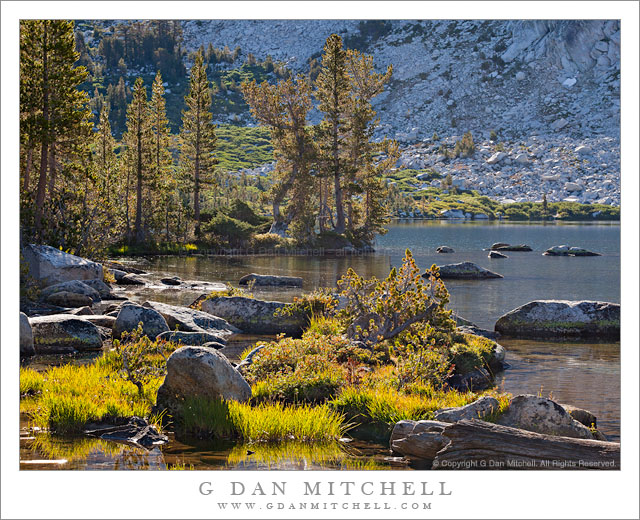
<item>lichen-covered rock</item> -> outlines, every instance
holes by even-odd
[[[451,423],[464,419],[482,419],[486,416],[499,410],[499,403],[497,399],[491,396],[485,396],[465,406],[440,409],[435,412],[434,417],[436,421]]]
[[[212,399],[221,398],[228,400],[246,401],[251,398],[251,388],[239,372],[235,369],[224,355],[212,348],[193,346],[184,346],[173,352],[167,361],[167,374],[164,381],[158,391],[156,408],[173,410],[180,406],[180,401],[188,397],[203,397]]]
[[[170,330],[175,331],[176,329],[182,332],[206,332],[222,336],[228,335],[239,332],[238,329],[223,319],[205,312],[194,309],[152,301],[147,301],[142,304],[145,307],[153,309],[160,313],[166,320]]]
[[[439,266],[441,280],[442,279],[452,279],[475,280],[486,279],[503,278],[503,276],[487,269],[481,267],[471,262],[463,262],[459,263]]]
[[[133,303],[127,302],[121,307],[113,327],[112,334],[114,339],[120,339],[123,332],[130,332],[138,327],[138,325],[141,321],[143,334],[153,339],[163,332],[170,330],[164,317],[156,311]]]
[[[586,439],[594,439],[593,434],[590,429],[574,419],[561,405],[549,399],[532,395],[519,395],[512,398],[508,409],[498,418],[497,423],[503,425],[543,434]]]
[[[20,325],[19,329],[20,339],[20,356],[31,356],[35,355],[34,341],[33,338],[32,328],[30,324],[29,319],[26,314],[20,312]]]
[[[109,299],[113,297],[112,288],[101,280],[96,279],[94,280],[87,280],[83,282],[90,287],[97,291],[101,299]]]
[[[571,415],[573,419],[590,428],[597,428],[597,419],[595,415],[591,412],[571,405],[561,404],[562,407]]]
[[[263,275],[252,273],[242,277],[239,281],[239,286],[248,285],[252,283],[256,286],[271,286],[294,287],[302,287],[303,283],[303,279],[299,277],[295,277],[274,275]]]
[[[63,282],[46,287],[40,293],[41,298],[48,300],[53,294],[64,292],[72,293],[90,297],[93,302],[97,302],[101,300],[100,294],[97,290],[80,280],[73,280],[71,281]]]
[[[246,297],[234,296],[232,297],[216,297],[202,302],[201,307],[203,311],[222,318],[246,333],[253,334],[276,334],[283,333],[287,335],[295,336],[300,334],[305,324],[305,318],[301,316],[275,316],[276,311],[290,305],[285,303],[273,301],[267,301]]]
[[[72,280],[83,280],[96,279],[103,280],[103,268],[101,264],[73,255],[64,252],[51,246],[28,244],[22,250],[22,255],[29,268],[29,275],[38,281],[42,286],[46,286]]]
[[[223,343],[226,342],[222,336],[206,332],[193,332],[171,331],[167,331],[158,335],[156,339],[181,344],[183,345],[202,346],[210,342]]]
[[[544,300],[536,300],[521,306],[500,317],[495,325],[495,330],[506,336],[532,338],[579,337],[620,339],[620,305],[615,303],[594,301]]]
[[[30,323],[32,328],[35,350],[37,354],[47,354],[72,353],[77,351],[98,350],[102,348],[102,341],[98,328],[92,323],[82,317],[78,317],[65,314],[57,314],[30,318]]]

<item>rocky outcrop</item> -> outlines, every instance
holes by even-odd
[[[490,271],[471,262],[463,262],[459,263],[443,265],[438,267],[440,271],[440,279],[478,280],[487,279],[503,278],[503,276],[494,272]]]
[[[156,409],[165,408],[171,410],[179,409],[181,400],[188,397],[202,397],[213,399],[235,400],[243,402],[251,398],[251,388],[241,375],[231,364],[224,355],[214,349],[194,346],[179,347],[167,360],[167,374],[164,381],[158,391]]]
[[[512,398],[508,408],[497,420],[497,424],[512,427],[543,434],[586,439],[594,439],[594,435],[590,429],[574,419],[561,405],[549,399],[532,395],[519,395]]]
[[[454,249],[448,246],[440,246],[436,249],[436,253],[453,253],[455,252]]]
[[[573,247],[566,245],[560,245],[558,246],[554,246],[546,250],[543,254],[545,256],[571,256],[575,257],[592,256],[601,256],[601,254],[590,251],[583,248],[577,247]]]
[[[20,356],[25,357],[35,355],[34,341],[33,337],[32,328],[30,324],[29,319],[26,314],[20,312],[20,323],[19,327],[20,343]]]
[[[165,319],[171,331],[177,330],[183,332],[203,332],[215,334],[218,336],[223,336],[239,332],[239,330],[224,319],[199,310],[152,301],[147,301],[142,304],[145,307],[153,309],[161,314]]]
[[[121,307],[113,327],[112,334],[114,339],[120,339],[125,331],[129,333],[138,327],[138,323],[142,323],[142,333],[152,339],[153,339],[163,332],[170,330],[164,317],[156,311],[133,303],[127,302]]]
[[[47,286],[62,282],[74,280],[87,280],[94,279],[103,280],[103,268],[101,264],[73,255],[69,254],[50,246],[30,244],[22,248],[22,255],[29,268],[29,275],[39,282],[41,286]]]
[[[497,399],[491,396],[485,396],[467,405],[459,407],[441,409],[436,411],[433,418],[437,421],[452,423],[464,419],[482,419],[488,415],[499,411],[499,403]]]
[[[251,334],[277,334],[281,333],[294,336],[301,334],[306,319],[299,316],[276,316],[275,312],[290,304],[273,301],[267,301],[245,297],[235,296],[233,297],[217,297],[203,301],[201,305],[202,310],[215,316],[221,317],[244,332]]]
[[[601,338],[620,339],[620,305],[615,303],[594,301],[536,300],[521,306],[500,317],[495,325],[495,330],[506,336],[530,338]]]
[[[182,344],[182,345],[201,346],[213,342],[218,343],[223,345],[226,341],[222,335],[218,335],[207,332],[193,332],[171,331],[160,333],[155,339]]]
[[[256,286],[295,287],[302,287],[303,283],[303,279],[299,277],[295,277],[274,275],[263,275],[252,273],[242,277],[239,281],[239,285],[242,286],[252,284]]]
[[[92,323],[82,317],[78,317],[65,314],[52,315],[30,318],[30,323],[32,328],[35,350],[37,354],[48,354],[71,353],[79,351],[98,350],[102,348],[102,340],[98,328]]]

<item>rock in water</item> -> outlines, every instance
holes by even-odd
[[[437,421],[452,423],[464,419],[483,419],[486,415],[499,411],[499,403],[497,399],[491,396],[485,396],[467,405],[459,407],[441,409],[436,411],[433,418]]]
[[[20,326],[19,330],[20,336],[20,356],[31,356],[35,355],[34,341],[33,338],[32,328],[30,324],[29,319],[26,314],[20,312]]]
[[[139,276],[135,274],[129,273],[120,278],[117,283],[121,285],[145,285],[145,281]]]
[[[504,254],[497,251],[490,251],[488,257],[488,258],[495,259],[501,259],[508,258],[508,256]]]
[[[216,316],[223,318],[246,333],[253,334],[277,334],[282,333],[293,336],[300,335],[307,319],[301,316],[275,316],[275,312],[289,305],[281,302],[260,300],[246,297],[235,296],[233,297],[216,297],[202,302],[201,306],[202,310]]]
[[[590,429],[577,421],[560,405],[549,399],[532,395],[518,395],[511,399],[509,407],[502,416],[498,417],[497,424],[512,427],[543,434],[586,439],[593,439],[594,436]]]
[[[436,249],[436,253],[453,253],[455,252],[454,249],[448,246],[440,246]]]
[[[303,279],[299,277],[280,276],[272,275],[263,275],[252,273],[242,277],[239,281],[239,285],[249,285],[252,281],[255,286],[272,286],[295,287],[302,287],[303,283]]]
[[[161,314],[154,310],[132,303],[125,303],[122,306],[113,326],[112,334],[114,339],[120,339],[124,332],[130,332],[138,327],[138,323],[142,322],[142,326],[143,334],[153,339],[163,332],[170,330],[166,321]]]
[[[567,245],[560,245],[558,246],[554,246],[546,250],[543,254],[545,256],[601,256],[600,254],[582,248],[576,247],[571,247]]]
[[[42,286],[46,286],[62,282],[74,280],[87,280],[94,279],[103,280],[103,268],[101,264],[73,255],[69,254],[50,246],[30,244],[22,248],[22,254],[29,268],[29,275],[39,281]]]
[[[166,320],[170,330],[175,331],[176,329],[182,332],[205,332],[220,335],[226,335],[239,332],[239,330],[223,319],[202,311],[189,308],[151,301],[147,301],[142,304],[145,307],[153,309],[160,313]]]
[[[30,323],[32,328],[35,350],[37,354],[47,354],[72,353],[77,351],[98,350],[102,348],[102,342],[98,328],[94,324],[83,318],[65,314],[52,315],[30,318]]]
[[[166,285],[177,286],[181,284],[181,281],[179,277],[175,276],[173,277],[163,278],[159,281],[162,281],[160,282]]]
[[[179,406],[180,401],[188,397],[203,397],[211,399],[221,398],[227,400],[246,401],[251,398],[251,388],[239,372],[235,369],[224,355],[212,348],[193,346],[187,346],[178,349],[172,353],[167,362],[167,374],[163,383],[158,391],[156,408],[165,408],[172,410]]]
[[[450,264],[439,266],[440,274],[440,279],[458,279],[475,280],[482,279],[503,278],[503,276],[481,267],[471,262],[463,262],[455,264]]]
[[[594,301],[536,300],[521,306],[500,317],[495,325],[495,330],[506,336],[530,338],[561,338],[566,337],[603,338],[620,339],[620,305],[615,303]]]
[[[525,244],[513,245],[506,244],[495,248],[495,250],[500,251],[507,251],[524,252],[528,252],[533,251],[531,247]],[[494,249],[493,246],[492,249]]]

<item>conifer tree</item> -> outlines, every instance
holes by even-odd
[[[134,228],[134,233],[136,241],[140,242],[144,240],[144,232],[142,222],[143,187],[149,175],[149,161],[151,153],[151,133],[149,109],[146,90],[142,78],[138,77],[134,83],[133,96],[127,112],[127,131],[124,138],[127,148],[127,164],[135,177],[136,189],[136,214]]]
[[[109,105],[105,103],[102,107],[99,118],[99,122],[95,136],[94,159],[98,181],[104,194],[106,205],[109,207],[112,201],[113,197],[118,195],[114,191],[115,183],[117,175],[117,159],[115,151],[115,140],[112,135],[109,119]]]
[[[336,210],[336,219],[334,230],[338,233],[344,233],[345,227],[344,192],[343,188],[344,164],[344,155],[341,144],[348,129],[346,117],[346,108],[349,92],[349,81],[346,69],[346,56],[341,37],[333,33],[326,41],[322,58],[322,66],[315,84],[316,88],[314,95],[319,102],[318,109],[323,112],[324,116],[319,129],[319,154],[320,176],[333,179]]]
[[[198,52],[190,72],[190,89],[185,98],[186,110],[183,110],[181,140],[181,151],[183,160],[188,166],[192,174],[193,184],[193,200],[196,237],[200,235],[201,187],[212,184],[214,176],[214,167],[217,162],[214,155],[217,139],[215,131],[215,126],[212,120],[210,87],[206,72],[206,67],[203,60],[202,52]]]
[[[20,47],[20,98],[22,143],[27,143],[31,151],[38,149],[40,163],[35,198],[34,235],[42,239],[42,222],[48,185],[50,197],[55,186],[56,173],[58,165],[74,169],[86,154],[91,128],[87,94],[77,88],[88,76],[86,68],[73,66],[80,55],[76,52],[72,21],[56,20],[25,20],[21,22]],[[28,160],[25,164],[24,177],[32,162]],[[25,185],[29,188],[30,182],[26,178]]]

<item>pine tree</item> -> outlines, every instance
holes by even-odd
[[[186,110],[183,110],[181,140],[181,151],[183,159],[192,173],[193,185],[193,200],[196,237],[200,235],[201,185],[211,185],[214,174],[214,167],[217,162],[214,155],[217,139],[215,132],[215,126],[212,120],[210,87],[203,59],[202,52],[197,53],[193,67],[190,72],[190,89],[185,98]]]
[[[297,236],[311,235],[315,216],[311,210],[313,178],[309,175],[316,151],[311,130],[307,125],[307,115],[312,106],[310,85],[304,76],[298,76],[295,80],[289,79],[281,81],[276,85],[271,85],[266,81],[259,85],[255,81],[242,83],[242,92],[254,118],[261,124],[269,128],[276,161],[276,167],[273,184],[270,191],[274,220],[269,232],[283,235],[293,221]],[[281,212],[281,206],[288,195],[292,196],[285,216]]]
[[[102,189],[107,207],[111,205],[113,197],[117,195],[114,190],[117,173],[117,159],[115,151],[115,140],[112,135],[109,119],[109,108],[108,104],[104,104],[100,113],[99,122],[95,136],[94,159],[98,181]]]
[[[336,210],[336,221],[334,229],[338,233],[344,233],[345,227],[344,192],[343,188],[344,160],[341,144],[348,129],[347,122],[345,115],[349,92],[349,81],[346,70],[346,52],[343,48],[341,36],[333,33],[326,41],[322,58],[322,67],[315,84],[316,88],[314,95],[319,102],[318,109],[325,114],[318,131],[320,176],[333,179]]]
[[[127,112],[127,131],[124,138],[127,148],[127,163],[136,179],[136,214],[134,228],[134,233],[136,241],[140,242],[144,240],[144,232],[142,222],[143,187],[149,175],[149,162],[151,151],[151,133],[149,109],[147,102],[147,94],[142,78],[138,77],[135,82],[133,92],[133,97]]]
[[[21,134],[21,142],[27,144],[31,151],[38,149],[40,157],[40,162],[35,200],[34,235],[42,239],[42,223],[48,186],[49,198],[52,194],[59,165],[71,169],[75,168],[86,154],[88,141],[91,129],[87,94],[77,88],[88,76],[86,68],[73,66],[80,56],[75,49],[73,22],[61,20],[25,20],[21,22],[20,49]],[[26,160],[23,185],[29,187],[28,171],[31,161]]]

